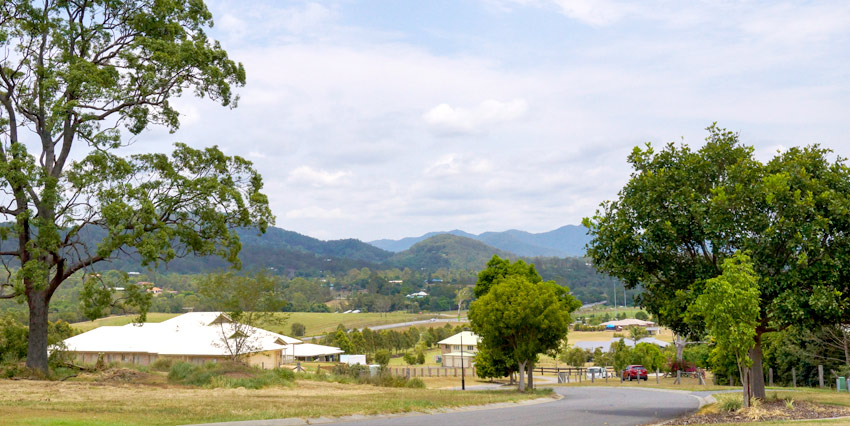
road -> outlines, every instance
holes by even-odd
[[[486,410],[466,411],[420,416],[411,416],[387,418],[333,424],[355,426],[414,426],[426,423],[444,426],[485,424],[489,426],[506,425],[549,425],[558,424],[616,426],[632,426],[658,422],[676,417],[695,410],[699,407],[699,400],[686,392],[672,392],[626,388],[602,387],[561,387],[554,390],[564,398],[548,403]]]
[[[699,409],[700,401],[698,397],[686,391],[668,391],[632,388],[602,387],[556,387],[555,390],[563,399],[543,403],[490,409],[477,407],[471,407],[452,412],[437,414],[414,414],[395,416],[380,416],[370,419],[336,422],[330,418],[314,419],[309,423],[327,423],[350,426],[415,426],[426,424],[443,426],[464,425],[486,425],[490,426],[511,425],[551,425],[556,424],[602,426],[635,426],[661,422]],[[259,426],[298,425],[309,424],[300,419],[281,419],[224,423],[220,425]]]

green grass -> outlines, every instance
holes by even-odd
[[[82,332],[90,331],[101,326],[122,326],[131,323],[138,316],[134,315],[122,315],[120,316],[111,316],[92,321],[89,321],[71,324],[72,327]],[[155,323],[161,322],[179,315],[180,314],[166,313],[148,313],[147,316],[146,322]]]
[[[425,355],[425,363],[420,365],[413,365],[409,367],[430,366],[440,366],[441,364],[436,362],[434,357],[441,354],[441,350],[438,348],[434,348],[426,351],[424,355]],[[408,365],[403,359],[403,357],[392,357],[388,365],[394,367],[407,367]]]

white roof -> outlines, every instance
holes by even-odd
[[[224,356],[230,355],[222,337],[231,338],[236,329],[227,316],[219,312],[196,312],[182,315],[160,323],[129,324],[124,326],[103,326],[65,340],[65,344],[70,351],[85,352],[150,353],[164,355],[191,355]],[[250,334],[247,352],[262,352],[282,349],[288,344],[296,344],[302,341],[255,327],[247,326]]]
[[[309,343],[299,343],[301,344],[288,345],[283,349],[283,355],[293,356],[293,348],[294,348],[294,357],[306,357],[321,356],[341,354],[345,352],[339,348],[328,346]]]
[[[621,338],[612,338],[608,341],[577,341],[572,343],[572,346],[593,351],[597,348],[599,348],[604,352],[609,352],[612,344],[621,340]],[[644,337],[646,338],[639,339],[637,343],[650,343],[663,348],[669,346],[670,343],[651,337]],[[631,347],[635,347],[635,341],[627,338],[622,338],[622,339],[627,346]]]
[[[477,345],[481,340],[479,336],[470,331],[463,331],[463,332],[456,334],[438,342],[438,344],[455,345]]]
[[[651,326],[656,324],[650,321],[645,321],[637,319],[631,318],[626,319],[613,321],[610,321],[599,324],[607,327],[608,325],[625,327],[632,326]]]

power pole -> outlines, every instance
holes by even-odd
[[[462,390],[465,390],[465,370],[464,365],[465,367],[463,352],[463,344],[462,339],[463,331],[461,331],[460,335],[461,357],[462,377]]]

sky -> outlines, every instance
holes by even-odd
[[[174,135],[155,127],[136,137],[131,149],[149,152],[179,141],[198,147],[217,145],[227,153],[251,160],[262,175],[277,226],[322,239],[357,238],[366,241],[457,229],[475,233],[513,229],[542,233],[593,215],[601,202],[615,198],[631,173],[626,157],[636,145],[676,142],[700,147],[711,123],[737,132],[763,161],[788,147],[818,143],[850,157],[850,1],[717,1],[511,0],[237,1],[209,0],[216,25],[208,31],[247,71],[247,84],[238,90],[240,100],[235,110],[189,96],[174,101],[182,115],[180,128]]]

